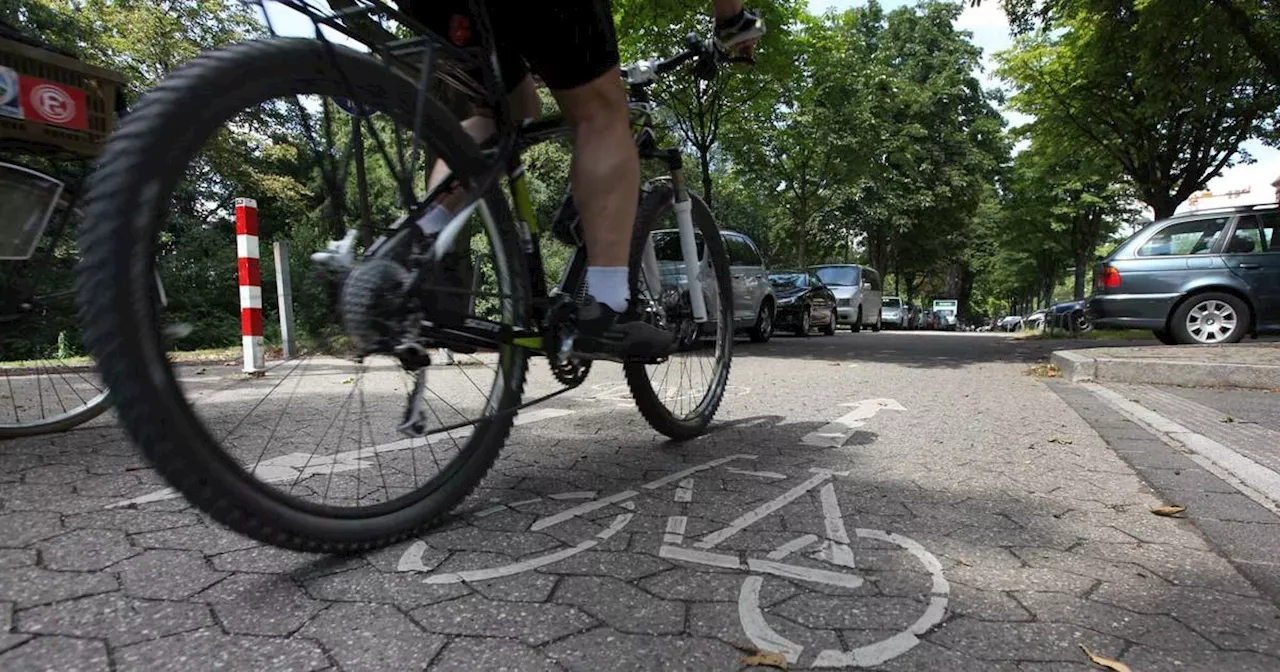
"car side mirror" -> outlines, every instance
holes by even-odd
[[[871,289],[871,283],[869,282],[863,282],[861,286],[862,289],[867,290]]]

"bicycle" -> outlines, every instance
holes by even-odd
[[[225,526],[265,543],[303,551],[349,552],[392,544],[437,521],[471,492],[492,466],[519,410],[571,390],[584,381],[594,360],[574,350],[574,314],[585,285],[586,256],[572,197],[567,190],[549,230],[574,251],[556,288],[546,288],[538,224],[520,155],[534,145],[565,137],[569,131],[559,115],[512,124],[482,6],[472,6],[481,47],[461,50],[381,0],[361,0],[329,13],[300,0],[280,0],[316,25],[316,39],[272,37],[208,52],[172,73],[141,101],[108,143],[88,193],[89,223],[79,235],[84,257],[77,284],[86,344],[102,364],[125,428],[172,487]],[[364,164],[371,147],[391,167],[403,214],[369,245],[343,277],[339,308],[363,377],[399,368],[408,375],[405,408],[397,429],[406,439],[363,447],[366,426],[347,429],[349,410],[332,411],[316,445],[357,432],[358,448],[318,457],[273,447],[278,419],[259,452],[236,437],[250,416],[236,420],[220,442],[185,398],[175,370],[160,348],[162,310],[141,282],[155,270],[154,251],[170,196],[204,141],[250,106],[287,96],[326,185],[348,184],[354,162],[361,227],[370,231],[373,219]],[[677,348],[659,357],[619,360],[640,412],[654,429],[676,440],[703,433],[719,407],[729,375],[733,340],[733,304],[726,252],[710,210],[685,187],[681,153],[658,145],[648,86],[687,63],[703,78],[733,59],[691,34],[683,51],[668,59],[632,64],[624,70],[641,158],[664,163],[670,174],[644,184],[629,257],[632,297],[654,323],[678,333]],[[707,386],[688,410],[668,409],[648,370],[700,352],[708,339],[713,354]],[[496,356],[495,378],[487,392],[468,377],[441,395],[425,386],[431,347]],[[495,112],[499,135],[482,150],[429,89],[441,81]],[[430,241],[414,223],[440,194],[455,188],[465,191],[467,205]],[[545,356],[561,389],[522,402],[529,356]],[[483,265],[482,282],[461,290],[440,279],[447,254],[464,248],[464,262]],[[414,185],[424,154],[441,158],[452,170],[447,180],[420,199]],[[435,446],[450,441],[457,449],[437,475],[421,486],[403,486],[404,478],[418,475],[420,448],[439,466]],[[464,294],[475,310],[456,320],[425,312],[424,304]],[[286,482],[304,494],[348,495],[357,506],[340,509],[266,487]],[[380,483],[360,480],[369,463],[390,454],[400,461],[377,475],[389,501],[367,504]],[[467,383],[485,397],[481,419],[455,421]],[[357,20],[394,21],[410,37],[374,36],[356,28]],[[345,144],[333,141],[334,116],[346,112],[353,132]],[[331,42],[321,26],[369,48],[368,54]],[[335,221],[345,222],[344,198],[322,202]],[[658,218],[673,212],[676,228],[658,229]],[[515,218],[497,186],[506,177]],[[311,112],[323,118],[324,143],[319,142]],[[434,394],[448,409],[430,408],[427,394]],[[476,236],[488,236],[488,244],[475,256]],[[311,95],[332,96],[334,104],[312,101]],[[442,423],[431,431],[425,425],[432,414]],[[272,394],[284,383],[258,383]],[[238,462],[257,451],[252,468]],[[390,125],[394,144],[380,137]],[[348,226],[348,243],[359,234]]]
[[[10,343],[4,349],[6,362],[0,364],[0,398],[8,399],[0,419],[0,440],[66,431],[96,418],[108,408],[108,392],[92,376],[92,362],[80,362],[74,353],[79,344],[65,335],[74,332],[74,290],[70,281],[74,255],[67,247],[70,220],[78,214],[73,194],[68,193],[64,182],[30,167],[0,161],[0,203],[4,203],[10,230],[0,248],[0,260],[7,262],[2,272],[5,288],[0,300],[0,324],[6,332],[24,331],[22,348]],[[34,335],[40,342],[34,345],[29,341]]]

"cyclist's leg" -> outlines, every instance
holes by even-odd
[[[574,132],[574,148],[571,167],[571,180],[575,204],[583,223],[588,255],[588,291],[594,300],[579,312],[580,350],[639,355],[663,353],[673,343],[674,335],[643,322],[636,311],[628,311],[629,287],[627,268],[631,232],[635,219],[640,180],[639,159],[632,135],[626,93],[621,85],[617,42],[609,0],[566,0],[553,4],[522,3],[518,18],[522,27],[511,31],[530,66],[552,90]],[[578,47],[572,51],[563,48],[567,43]]]

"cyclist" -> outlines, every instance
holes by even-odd
[[[639,156],[633,139],[626,91],[620,82],[619,56],[610,0],[563,0],[551,3],[525,2],[489,3],[489,17],[501,75],[507,87],[513,115],[518,121],[538,116],[540,105],[531,70],[550,88],[572,130],[574,145],[570,175],[575,204],[583,225],[588,257],[587,287],[591,300],[579,307],[576,347],[580,352],[625,355],[665,354],[673,343],[675,335],[645,322],[637,312],[629,309],[628,256],[640,182]],[[406,12],[459,47],[473,45],[478,40],[466,0],[399,0]],[[743,9],[742,0],[713,0],[717,46],[749,56],[764,29],[757,14]],[[417,224],[431,237],[445,226],[461,204],[456,195],[436,202]],[[477,142],[482,142],[496,131],[491,117],[482,110],[474,110],[462,125]],[[446,284],[461,285],[470,274],[460,271],[458,259],[443,261]],[[427,181],[429,190],[447,175],[447,168],[438,162]],[[444,297],[434,303],[438,310],[450,312]]]

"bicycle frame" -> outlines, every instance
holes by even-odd
[[[453,344],[488,348],[509,344],[549,354],[541,328],[550,299],[584,285],[586,269],[585,248],[579,243],[553,296],[547,288],[538,236],[540,232],[520,157],[523,151],[537,144],[569,136],[570,130],[560,114],[516,124],[496,60],[489,19],[483,1],[469,2],[480,45],[461,49],[428,29],[406,13],[379,0],[329,0],[330,5],[341,4],[346,8],[327,15],[306,0],[273,0],[310,18],[316,26],[316,38],[324,41],[320,26],[328,27],[366,45],[390,64],[418,68],[419,105],[423,101],[440,53],[445,67],[435,74],[494,113],[497,132],[492,161],[468,184],[466,201],[472,204],[456,214],[439,234],[430,254],[439,262],[478,208],[485,217],[483,195],[503,177],[507,178],[521,245],[527,260],[532,302],[530,325],[509,325],[468,316],[457,328],[433,327],[433,334],[446,348]],[[654,64],[642,64],[636,72],[643,71],[649,80],[630,84],[636,143],[641,159],[665,161],[675,190],[674,203],[694,322],[707,322],[707,312],[700,279],[691,203],[684,179],[682,156],[678,149],[659,149],[651,126],[652,106],[645,87],[654,77]],[[418,235],[418,227],[405,225],[416,221],[443,191],[454,187],[455,180],[448,175],[418,203],[409,205],[409,214],[391,226],[385,237],[371,247],[365,256],[391,255]],[[352,25],[357,17],[390,19],[411,31],[413,37],[377,42]],[[657,260],[650,244],[643,253],[642,268],[650,287],[660,286]],[[552,225],[572,227],[576,215],[569,188]],[[467,73],[479,70],[483,82],[477,82]],[[688,51],[676,63],[693,58]],[[411,56],[421,55],[421,63],[412,63]],[[386,31],[376,24],[371,32]]]

